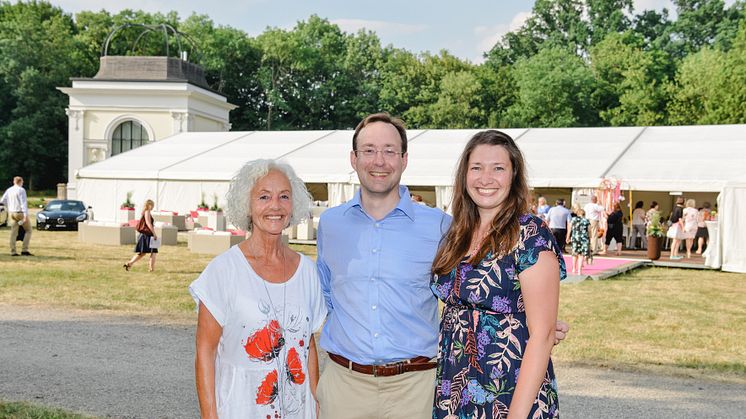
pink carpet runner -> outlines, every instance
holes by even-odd
[[[608,258],[596,256],[594,257],[592,265],[584,265],[581,274],[595,276],[605,271],[614,269],[620,266],[633,262],[638,261],[637,259],[611,258]],[[572,275],[572,257],[569,255],[563,255],[565,262],[568,276]]]

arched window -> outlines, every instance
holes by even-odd
[[[148,142],[149,138],[146,130],[138,121],[130,120],[122,123],[115,128],[112,135],[112,156],[141,146]]]

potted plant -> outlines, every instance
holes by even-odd
[[[661,223],[661,215],[659,211],[652,212],[652,214],[646,228],[647,244],[647,257],[652,260],[656,260],[660,258],[661,254],[662,241],[664,234]]]
[[[131,192],[127,192],[125,201],[120,205],[119,217],[121,222],[128,222],[135,219],[135,205],[132,201],[132,196],[133,192],[129,191]]]
[[[209,209],[207,224],[209,228],[213,229],[215,231],[226,231],[226,226],[225,217],[222,211],[222,208],[219,207],[217,194],[214,195],[213,205]]]
[[[197,211],[201,211],[205,212],[209,210],[208,204],[205,202],[204,197],[204,193],[202,193],[201,196],[201,200],[199,204],[197,206]]]

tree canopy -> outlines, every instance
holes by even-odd
[[[78,12],[75,16],[42,0],[13,3],[0,0],[0,180],[22,174],[31,188],[49,188],[66,179],[67,145],[66,97],[55,88],[69,85],[69,78],[94,76],[106,37],[112,29],[128,23],[171,25],[194,41],[196,48],[188,58],[204,67],[209,85],[239,107],[230,114],[234,130],[350,129],[367,113],[386,111],[404,118],[410,128],[558,127],[746,123],[746,9],[742,0],[726,7],[723,0],[674,0],[675,14],[668,11],[632,10],[632,0],[536,0],[532,13],[520,29],[505,34],[486,55],[483,63],[468,62],[445,51],[416,53],[392,46],[383,46],[374,31],[345,32],[326,19],[313,15],[289,29],[269,28],[255,38],[236,28],[215,24],[208,16],[194,14],[182,19],[175,11],[166,14],[127,10],[112,14],[104,10]],[[110,54],[164,55],[163,39],[153,35],[137,40],[135,34],[122,32],[110,44]]]

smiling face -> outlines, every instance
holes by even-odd
[[[501,205],[509,195],[513,176],[513,169],[509,153],[504,147],[497,145],[482,145],[475,146],[469,157],[466,175],[466,188],[468,194],[477,207],[482,220],[492,220],[499,210]]]
[[[277,170],[270,170],[266,175],[257,181],[250,193],[250,210],[253,232],[261,232],[271,234],[281,234],[284,229],[288,226],[292,211],[292,199],[291,186],[287,177],[281,172]]]
[[[393,125],[383,122],[374,122],[364,127],[359,133],[356,144],[358,154],[352,151],[350,156],[352,166],[357,173],[361,184],[361,188],[366,197],[392,198],[395,196],[398,201],[398,189],[402,174],[407,165],[408,155],[402,153],[401,138],[397,130]],[[362,153],[366,150],[374,150],[373,156],[366,156]],[[393,151],[397,154],[387,157],[385,151]]]

